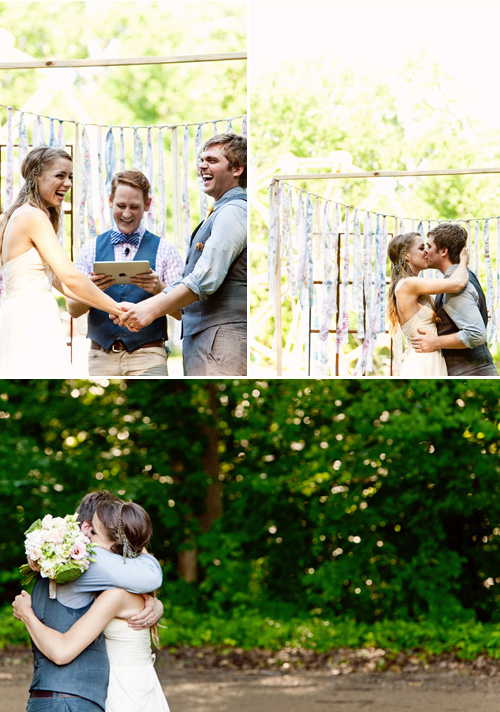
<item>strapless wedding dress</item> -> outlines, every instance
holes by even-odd
[[[445,360],[440,350],[428,353],[423,353],[415,352],[411,345],[411,338],[419,336],[417,329],[420,328],[433,335],[437,335],[434,310],[427,306],[420,306],[418,312],[405,323],[401,328],[406,340],[406,346],[400,376],[407,378],[422,378],[426,379],[439,378],[443,378],[448,376]]]
[[[155,659],[151,652],[150,635],[149,628],[137,631],[131,629],[125,620],[115,618],[109,622],[104,631],[108,656],[110,665],[110,673],[107,699],[106,704],[106,712],[169,712],[169,708],[153,665]]]
[[[0,312],[0,378],[68,378],[71,374],[70,361],[63,330],[58,305],[52,293],[52,270],[34,247],[5,263],[2,267],[4,290]]]

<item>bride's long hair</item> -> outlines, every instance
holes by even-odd
[[[396,332],[400,324],[398,316],[395,292],[397,285],[401,279],[408,277],[416,277],[406,259],[406,252],[411,249],[416,239],[421,240],[422,236],[417,232],[411,232],[394,236],[389,243],[388,248],[388,255],[392,264],[391,279],[388,296],[388,304],[387,308],[389,324],[389,330],[392,335]]]
[[[14,202],[7,211],[2,214],[0,225],[0,263],[2,253],[4,234],[9,220],[15,210],[26,203],[34,207],[38,207],[47,213],[56,234],[61,220],[61,208],[45,206],[38,192],[38,178],[57,158],[64,158],[72,162],[72,158],[65,150],[44,146],[31,150],[25,157],[21,166],[21,174],[25,182]]]

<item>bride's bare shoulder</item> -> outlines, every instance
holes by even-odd
[[[399,281],[395,288],[395,295],[399,292],[406,293],[414,292],[420,280],[420,277],[405,277]]]
[[[45,224],[46,222],[50,222],[48,217],[44,211],[37,207],[28,204],[24,204],[15,210],[10,217],[9,223],[12,225],[33,224]]]

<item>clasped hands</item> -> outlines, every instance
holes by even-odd
[[[108,316],[112,320],[114,324],[127,327],[132,332],[138,332],[144,327],[150,324],[153,320],[153,316],[151,316],[151,307],[147,304],[147,300],[144,301],[137,304],[126,302],[122,302],[118,304],[123,313],[122,315],[118,316],[111,314]]]

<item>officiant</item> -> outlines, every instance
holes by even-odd
[[[183,262],[175,246],[145,229],[142,223],[144,214],[151,202],[149,181],[140,171],[128,170],[115,175],[112,180],[109,202],[112,209],[114,223],[113,228],[88,241],[80,250],[75,263],[77,268],[86,275],[102,290],[119,302],[139,303],[159,293],[182,277]],[[72,299],[68,299],[68,310],[71,316],[76,318],[88,312],[88,336],[90,343],[88,364],[89,376],[147,376],[160,377],[168,375],[166,342],[168,338],[166,316],[161,316],[139,332],[133,333],[125,327],[115,325],[104,312]],[[130,278],[131,284],[117,284],[112,276],[101,273],[94,274],[94,262],[124,262],[133,261],[149,261],[150,271]]]

